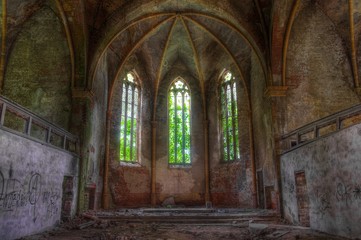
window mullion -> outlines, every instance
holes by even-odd
[[[239,136],[239,120],[238,116],[239,112],[238,105],[237,97],[237,93],[236,82],[233,89],[235,105],[235,116],[234,114],[235,122],[235,126],[236,144],[236,155],[238,160],[240,157],[240,146],[239,141],[240,143]]]
[[[182,159],[184,165],[185,163],[185,94],[183,90],[182,95],[182,109],[181,107],[182,111],[182,156],[183,154]]]
[[[224,106],[226,117],[226,131],[227,147],[227,159],[228,157],[227,161],[230,161],[230,147],[229,136],[230,138],[228,122],[229,121],[228,108],[228,94],[227,92],[228,84],[225,84],[224,88],[225,94],[225,106]]]
[[[123,81],[122,87],[121,104],[121,111],[120,128],[120,133],[119,135],[121,139],[122,137],[120,136],[124,133],[124,129],[125,114],[125,101],[126,89],[126,85]],[[120,150],[120,160],[124,160],[124,142],[120,141],[119,152]]]
[[[123,160],[128,160],[126,159],[127,157],[126,151],[127,141],[127,124],[128,118],[127,120],[128,110],[128,94],[129,84],[125,84],[126,89],[125,93],[126,92],[125,102],[124,121],[125,119],[124,124],[124,157],[125,159]]]
[[[134,117],[134,103],[135,87],[133,84],[131,87],[132,91],[131,94],[132,94],[131,111],[131,122],[130,139],[130,160],[133,161],[134,161],[133,156],[133,139],[134,123],[133,125]]]
[[[174,83],[169,91],[168,96],[170,102],[169,105],[169,115],[170,119],[169,130],[169,139],[169,154],[170,152],[169,163],[171,164],[180,165],[184,165],[190,162],[190,158],[189,151],[190,147],[189,118],[189,108],[188,89],[184,82],[179,80]],[[171,115],[174,114],[174,116]]]
[[[174,94],[174,149],[175,159],[175,163],[177,163],[177,124],[178,126],[177,119],[177,93],[178,93],[175,89]]]
[[[232,124],[233,132],[232,130],[233,138],[233,155],[235,159],[237,157],[236,150],[237,152],[236,141],[237,143],[236,138],[236,118],[235,107],[236,109],[235,103],[235,99],[236,99],[234,95],[233,89],[234,89],[235,82],[231,82],[231,94],[232,112]]]

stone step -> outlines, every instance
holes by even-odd
[[[278,216],[232,216],[218,216],[214,215],[206,216],[198,216],[200,215],[192,216],[187,215],[171,216],[137,216],[139,215],[131,216],[123,216],[115,215],[111,216],[107,215],[108,216],[96,215],[99,219],[117,222],[135,222],[139,223],[144,222],[165,223],[176,224],[174,223],[185,224],[194,224],[207,223],[205,224],[214,223],[226,223],[230,224],[231,223],[260,222],[265,223],[270,222],[274,222],[280,219]]]
[[[186,213],[213,213],[217,211],[216,209],[202,208],[144,208],[146,209],[141,209],[143,213],[179,213],[177,212]]]

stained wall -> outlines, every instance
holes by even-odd
[[[284,113],[277,114],[285,117],[284,121],[280,124],[280,130],[283,134],[302,126],[308,123],[350,107],[360,102],[360,98],[354,90],[353,76],[350,59],[347,54],[347,47],[336,29],[334,24],[325,14],[317,4],[310,2],[299,12],[294,22],[291,33],[289,43],[289,50],[287,54],[287,67],[286,80],[289,87],[284,107],[278,107],[279,110],[283,109]]]
[[[252,53],[252,68],[251,73],[252,77],[251,88],[252,110],[252,119],[254,142],[254,146],[255,162],[257,174],[257,182],[258,204],[260,208],[278,208],[279,202],[279,189],[277,179],[277,165],[274,156],[274,132],[272,114],[272,99],[265,94],[267,88],[265,76],[260,65],[257,61],[256,56]]]
[[[4,86],[2,94],[50,121],[68,130],[71,111],[71,73],[70,54],[65,33],[63,29],[63,25],[52,6],[46,5],[35,13],[23,24],[11,47],[11,51],[8,58],[5,75]]]
[[[111,196],[111,201],[115,207],[141,207],[150,205],[150,190],[151,176],[150,172],[151,158],[151,134],[152,98],[150,82],[146,73],[145,69],[140,66],[135,67],[135,62],[139,60],[135,55],[130,61],[125,64],[123,70],[115,81],[112,87],[110,104],[109,108],[111,113],[110,118],[109,135],[110,139],[109,146],[110,158],[109,171],[110,169],[109,185],[109,189]],[[138,126],[137,163],[127,163],[121,162],[119,153],[120,145],[120,119],[122,99],[122,81],[126,76],[130,70],[137,75],[137,82],[140,87],[140,98],[141,100]]]
[[[60,222],[63,211],[70,213],[70,216],[74,216],[76,212],[77,200],[78,173],[78,165],[79,159],[73,155],[18,136],[0,129],[0,236],[1,239],[16,239],[28,235],[40,232],[54,226]],[[62,199],[67,195],[67,202],[62,202]],[[63,188],[67,191],[63,193]]]
[[[156,143],[157,147],[156,176],[156,185],[157,199],[158,203],[169,197],[174,197],[176,204],[195,205],[204,205],[204,199],[205,182],[204,171],[204,143],[202,97],[201,96],[200,83],[198,79],[188,73],[186,66],[179,61],[173,66],[172,70],[167,73],[160,83],[157,104],[157,111],[156,115],[157,121],[157,136]],[[177,77],[182,77],[189,87],[191,96],[191,166],[172,166],[168,164],[168,141],[169,137],[168,120],[168,91],[170,86]]]
[[[299,224],[299,209],[297,203],[300,199],[296,198],[297,187],[295,180],[295,173],[302,171],[305,172],[306,180],[306,189],[303,189],[307,195],[309,204],[310,227],[314,229],[333,234],[353,238],[358,238],[361,234],[361,226],[358,224],[361,220],[361,194],[360,190],[361,180],[360,174],[361,166],[360,158],[361,154],[360,146],[361,142],[361,125],[359,124],[296,149],[281,156],[282,193],[283,199],[283,210],[285,218],[295,224]]]
[[[210,182],[211,200],[214,206],[221,207],[240,207],[246,208],[254,206],[253,195],[251,160],[250,121],[250,101],[246,92],[247,91],[239,73],[235,67],[231,65],[229,69],[234,75],[236,79],[238,110],[239,143],[240,147],[240,159],[226,163],[222,158],[222,150],[220,122],[219,87],[220,80],[218,76],[213,76],[212,82],[207,89],[207,104],[209,124],[209,147],[210,175]]]

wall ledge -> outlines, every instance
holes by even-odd
[[[264,94],[268,97],[285,97],[287,95],[287,91],[289,88],[289,86],[270,86],[269,88],[268,86]]]

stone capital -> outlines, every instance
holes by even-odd
[[[287,95],[287,91],[289,88],[289,86],[268,86],[265,92],[265,96],[270,97],[285,97]]]
[[[75,98],[87,99],[91,101],[92,103],[94,100],[94,93],[90,90],[79,89],[73,88],[72,91],[72,96],[73,100]]]

